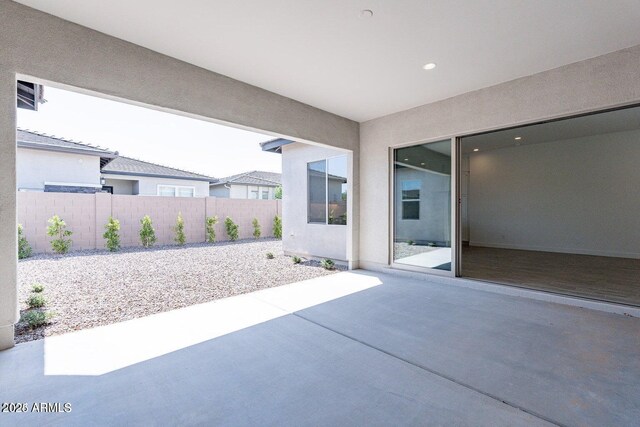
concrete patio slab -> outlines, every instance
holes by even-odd
[[[146,317],[139,322],[114,325],[111,331],[96,330],[60,336],[56,351],[44,340],[22,344],[0,353],[0,402],[51,403],[71,403],[72,412],[0,414],[0,425],[414,425],[633,425],[640,415],[640,319],[539,301],[382,274],[348,272],[290,285],[167,313],[165,318]],[[72,364],[93,367],[102,367],[89,375],[73,374]],[[180,324],[186,337],[179,338],[181,328],[171,327],[163,336],[161,327]],[[133,332],[146,332],[150,335],[136,343]],[[128,335],[124,347],[117,342],[117,333]],[[129,347],[139,358],[118,355]],[[64,376],[46,368],[55,362]]]

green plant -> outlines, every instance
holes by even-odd
[[[274,259],[275,257],[273,253],[269,252],[267,252],[266,255],[267,259]]]
[[[66,222],[61,219],[58,215],[55,215],[48,220],[47,234],[55,239],[51,240],[52,249],[57,253],[62,254],[67,253],[72,245],[72,240],[67,238],[73,234],[72,232],[66,229]]]
[[[139,232],[141,243],[145,248],[151,247],[156,241],[155,231],[153,227],[151,218],[146,214],[141,220],[141,228]]]
[[[30,309],[31,308],[38,308],[42,307],[46,305],[46,300],[42,294],[40,293],[33,293],[27,298],[26,302]]]
[[[31,310],[24,313],[21,317],[20,321],[25,321],[29,326],[32,329],[48,324],[50,320],[55,314],[49,312],[37,310]]]
[[[112,217],[108,217],[110,218],[105,226],[105,233],[103,234],[103,238],[106,239],[106,246],[108,250],[114,252],[120,250],[120,238],[119,234],[120,226],[120,222]]]
[[[302,260],[301,258],[297,256],[293,256],[292,259],[294,264],[299,264],[303,261]]]
[[[44,287],[43,285],[38,283],[34,283],[32,286],[32,292],[36,293],[40,293],[44,291]]]
[[[211,243],[215,242],[216,235],[215,230],[215,226],[218,222],[218,217],[216,216],[212,216],[214,217],[207,217],[205,221],[206,226],[206,230],[207,242]]]
[[[412,240],[408,240],[407,243],[409,245],[413,245],[416,243]]]
[[[260,238],[261,234],[261,227],[257,218],[254,218],[252,222],[253,228],[254,229],[253,234],[254,238],[256,239]]]
[[[320,263],[322,267],[326,269],[327,270],[334,270],[335,268],[335,264],[333,260],[329,259],[323,259]]]
[[[229,238],[229,240],[234,241],[238,239],[238,229],[239,229],[238,225],[234,223],[232,219],[228,216],[225,220],[225,227],[227,235]]]
[[[18,259],[22,259],[30,257],[32,253],[32,249],[29,244],[24,234],[23,226],[20,224],[18,224]]]
[[[184,245],[186,242],[186,237],[184,229],[184,221],[181,212],[179,212],[177,218],[176,223],[176,227],[175,225],[174,229],[176,236],[174,240],[180,245]]]
[[[275,238],[281,239],[282,237],[282,220],[280,216],[276,215],[274,218],[273,223],[273,234]]]
[[[278,199],[282,199],[282,186],[277,186],[274,191],[274,198],[280,200]]]

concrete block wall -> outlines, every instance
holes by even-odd
[[[73,232],[72,238],[73,242],[72,250],[105,249],[105,242],[103,238],[104,227],[111,215],[119,220],[121,225],[120,235],[122,247],[140,246],[139,237],[140,221],[146,214],[151,217],[159,245],[174,244],[175,233],[173,229],[179,212],[183,215],[187,243],[197,243],[206,241],[205,216],[218,216],[219,222],[216,226],[216,240],[221,241],[228,240],[224,227],[224,219],[229,215],[239,226],[239,238],[253,238],[252,220],[257,217],[262,227],[262,237],[273,237],[273,218],[282,213],[282,203],[278,200],[247,200],[207,198],[182,198],[99,194],[73,194],[30,192],[18,192],[18,222],[23,225],[26,237],[35,253],[51,252],[50,238],[46,232],[48,219],[57,214],[67,223],[67,228]]]

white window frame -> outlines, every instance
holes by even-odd
[[[166,184],[157,184],[157,193],[156,191],[157,196],[164,197],[174,197],[191,198],[195,198],[196,196],[196,190],[195,186],[186,186]],[[173,196],[162,196],[160,192],[160,187],[171,188],[175,191]],[[180,189],[188,189],[192,190],[193,194],[193,196],[179,196],[178,194],[178,190]]]
[[[347,161],[347,168],[349,167],[349,156],[344,154],[334,156],[309,162],[306,163],[306,168],[305,175],[306,173],[307,209],[307,224],[314,225],[344,226],[349,226],[349,222],[347,219],[347,224],[338,224],[329,222],[329,197],[328,164],[329,160],[337,158],[345,157]],[[324,161],[325,165],[325,205],[326,213],[324,222],[310,222],[309,219],[309,173],[308,175],[309,168],[309,164],[321,162]],[[349,192],[347,189],[347,203],[349,203]],[[349,177],[347,177],[347,187],[349,183]],[[347,176],[349,173],[347,169]]]

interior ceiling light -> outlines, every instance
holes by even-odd
[[[474,148],[473,150],[474,152],[478,152],[480,150],[478,148]]]
[[[360,12],[360,18],[367,19],[372,18],[374,14],[372,10],[366,9],[365,9]]]
[[[425,70],[432,70],[436,68],[437,64],[432,62],[424,65],[423,68]]]
[[[523,137],[518,136],[513,139],[517,140],[521,140],[522,138]]]
[[[404,161],[408,161],[410,159],[406,158],[405,157]]]
[[[424,162],[420,163],[420,164],[424,166],[426,164]]]

